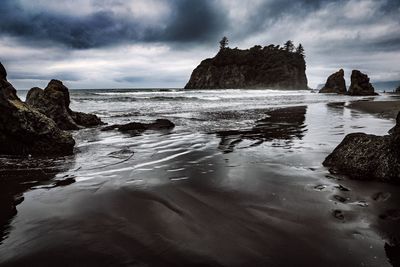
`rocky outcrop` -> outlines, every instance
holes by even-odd
[[[75,112],[70,109],[70,97],[68,88],[60,81],[52,79],[44,90],[36,87],[31,89],[27,94],[26,103],[50,118],[54,120],[59,128],[65,130],[76,130],[85,127],[90,127],[104,124],[96,115],[83,113],[79,112]]]
[[[400,182],[400,112],[396,121],[396,126],[389,131],[389,135],[382,136],[378,136],[361,133],[355,133],[347,135],[344,139],[326,159],[323,163],[324,166],[329,167],[331,172],[348,175],[353,178],[365,180],[377,180],[398,183]]]
[[[0,154],[17,155],[25,155],[29,154],[36,155],[63,155],[72,154],[75,142],[70,134],[59,129],[53,121],[33,108],[21,101],[17,96],[15,88],[7,81],[5,69],[0,62],[0,150]]]
[[[175,124],[170,121],[166,119],[157,119],[155,122],[147,124],[145,123],[136,122],[132,122],[127,124],[118,124],[107,126],[102,129],[102,131],[107,131],[116,129],[121,132],[130,132],[139,133],[143,132],[147,130],[166,130],[171,129],[175,127]]]
[[[364,96],[377,95],[377,93],[375,93],[374,88],[370,82],[370,81],[369,77],[365,74],[362,73],[358,70],[353,70],[351,76],[351,84],[348,91],[348,95],[357,96]]]
[[[339,71],[330,75],[327,80],[325,86],[318,92],[321,93],[329,93],[346,94],[347,91],[344,76],[344,71],[345,70],[341,69]]]
[[[280,49],[272,45],[267,47],[256,46],[250,49],[245,50],[225,48],[220,50],[218,54],[213,58],[204,60],[201,63],[193,72],[188,83],[186,84],[185,89],[214,89],[247,88],[264,88],[287,89],[308,89],[305,71],[306,67],[304,58],[301,54]]]

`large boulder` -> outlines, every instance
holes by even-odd
[[[324,87],[318,92],[320,93],[329,93],[346,94],[347,91],[344,76],[344,71],[345,70],[341,69],[339,71],[334,73],[329,76]]]
[[[39,112],[21,101],[16,94],[16,90],[6,79],[5,71],[1,71],[4,67],[0,63],[0,75],[3,79],[0,79],[0,154],[17,155],[65,155],[72,154],[75,141],[70,134],[59,129],[54,121]]]
[[[396,126],[389,131],[390,135],[380,136],[372,135],[361,133],[354,133],[347,135],[344,139],[325,160],[323,163],[324,166],[329,167],[331,172],[347,175],[352,178],[366,180],[377,180],[396,183],[400,183],[400,112],[397,117]]]
[[[68,88],[59,80],[51,80],[44,90],[36,87],[31,89],[27,94],[26,103],[35,108],[42,113],[55,121],[59,128],[65,130],[76,130],[85,127],[90,127],[104,124],[96,115],[79,112],[75,112],[70,109],[70,97]]]
[[[351,76],[351,84],[348,91],[348,94],[354,96],[364,96],[377,95],[377,93],[375,93],[374,88],[370,82],[370,81],[369,77],[358,70],[353,70]]]

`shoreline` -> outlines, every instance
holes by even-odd
[[[400,110],[400,100],[396,100],[392,101],[360,101],[352,102],[348,105],[345,107],[366,113],[373,114],[371,115],[376,115],[379,117],[389,119],[396,119],[397,115]]]

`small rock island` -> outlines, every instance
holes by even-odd
[[[186,84],[185,89],[287,89],[308,89],[306,73],[306,64],[304,58],[304,48],[300,43],[297,49],[289,39],[282,48],[278,45],[270,45],[264,47],[257,45],[249,49],[243,50],[236,48],[232,49],[227,46],[227,40],[224,36],[220,43],[220,49],[215,57],[203,60],[197,68],[193,72],[188,83]]]
[[[346,94],[347,90],[345,81],[344,76],[344,71],[345,70],[341,69],[337,72],[336,72],[329,76],[324,87],[318,92],[320,93],[329,93]]]
[[[361,96],[365,96],[378,95],[375,91],[375,90],[371,83],[370,84],[370,79],[367,75],[363,73],[358,70],[353,70],[351,76],[351,84],[349,88],[348,93],[350,95]]]
[[[345,81],[344,76],[344,70],[340,69],[339,71],[334,73],[329,76],[323,88],[318,93],[329,93],[344,94],[352,96],[371,96],[378,95],[370,82],[370,79],[367,74],[365,74],[358,70],[352,70],[351,77],[351,84],[348,91],[347,90]]]

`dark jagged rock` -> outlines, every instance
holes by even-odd
[[[289,89],[308,89],[305,71],[306,67],[304,57],[299,54],[286,51],[273,46],[264,47],[256,46],[250,49],[244,50],[225,48],[220,50],[218,54],[213,58],[204,60],[201,63],[193,72],[188,83],[186,84],[185,89],[213,89],[246,88],[266,88]]]
[[[7,74],[6,70],[2,64],[0,62],[0,80],[7,80]]]
[[[26,103],[39,111],[43,114],[55,121],[57,125],[60,129],[67,130],[75,130],[79,129],[79,127],[72,118],[69,111],[64,95],[64,91],[61,91],[62,87],[54,86],[55,82],[52,80],[46,88],[45,90],[36,87],[31,89],[27,94]]]
[[[358,96],[362,96],[377,95],[377,93],[375,93],[374,88],[370,82],[370,81],[369,77],[365,74],[362,73],[358,70],[353,70],[351,76],[351,84],[348,91],[348,95]]]
[[[76,112],[72,111],[70,114],[75,123],[80,126],[88,127],[92,127],[100,125],[104,125],[105,123],[102,122],[100,118],[93,114],[91,114],[80,112]]]
[[[70,134],[59,129],[52,119],[50,119],[21,101],[18,97],[15,88],[4,78],[0,80],[0,154],[19,155],[25,155],[29,154],[36,155],[63,155],[72,154],[75,142]]]
[[[347,135],[344,139],[326,159],[323,163],[324,166],[329,167],[331,172],[345,174],[352,178],[366,180],[377,180],[396,183],[400,183],[400,112],[395,127],[390,131],[390,135],[380,136],[372,135],[361,133],[354,133]]]
[[[344,71],[345,70],[341,69],[339,71],[330,75],[327,80],[325,86],[318,92],[321,93],[330,93],[345,94],[347,91],[344,76]]]
[[[45,115],[54,120],[60,129],[67,130],[76,130],[82,127],[90,127],[104,124],[96,115],[79,112],[75,112],[70,109],[70,97],[68,89],[61,81],[55,80],[51,80],[48,85],[44,90],[36,87],[31,89],[27,94],[26,103],[35,108]]]
[[[145,123],[132,122],[127,124],[118,124],[107,126],[103,128],[102,127],[102,131],[107,131],[117,129],[122,132],[139,132],[137,133],[143,132],[147,130],[162,130],[171,129],[175,127],[175,124],[170,121],[166,119],[157,119],[155,122],[147,124]]]

